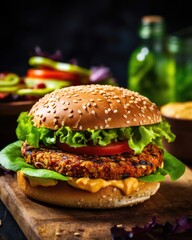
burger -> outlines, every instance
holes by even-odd
[[[56,90],[46,95],[37,101],[28,112],[22,112],[18,118],[18,125],[16,131],[18,141],[7,145],[0,153],[0,163],[3,168],[17,172],[17,178],[18,184],[22,191],[31,199],[42,202],[66,207],[83,208],[117,208],[135,205],[148,199],[157,192],[160,186],[160,182],[165,180],[168,174],[173,181],[177,179],[184,173],[185,167],[182,162],[163,150],[162,138],[173,142],[176,136],[171,132],[170,125],[162,117],[158,107],[147,98],[137,93],[121,87],[107,85],[89,84],[90,85],[73,86]]]

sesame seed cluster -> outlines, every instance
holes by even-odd
[[[33,116],[33,121],[37,127],[45,127],[56,130],[63,126],[68,126],[73,130],[102,129],[106,129],[153,124],[161,121],[161,114],[156,105],[140,94],[121,87],[106,85],[93,84],[89,85],[73,86],[56,90],[46,95],[33,105],[29,113],[29,115]]]

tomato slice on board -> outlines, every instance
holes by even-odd
[[[65,152],[68,152],[77,154],[96,155],[108,155],[121,154],[125,152],[133,153],[133,151],[128,145],[128,140],[123,140],[125,141],[120,141],[116,143],[112,143],[106,146],[90,145],[89,146],[77,147],[77,148],[69,146],[68,144],[62,143],[58,141],[57,140],[57,144],[58,148]]]
[[[29,69],[27,72],[27,77],[36,78],[43,78],[50,79],[67,80],[71,80],[76,81],[74,80],[79,80],[79,76],[78,74],[62,71],[53,70],[47,69]]]

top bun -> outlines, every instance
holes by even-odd
[[[44,127],[56,130],[63,126],[67,126],[74,130],[101,129],[107,129],[134,126],[153,124],[157,123],[161,121],[161,114],[157,106],[147,98],[137,93],[121,87],[106,85],[93,84],[87,85],[73,86],[56,90],[46,95],[37,101],[30,110],[29,115],[33,117],[34,125],[37,127]]]

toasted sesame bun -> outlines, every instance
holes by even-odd
[[[145,183],[139,187],[136,191],[127,196],[123,195],[121,191],[117,188],[115,188],[110,186],[102,189],[95,193],[92,193],[75,188],[69,185],[67,182],[59,181],[56,186],[43,187],[43,186],[32,187],[27,179],[21,172],[17,172],[17,176],[18,184],[23,192],[30,198],[34,200],[54,205],[67,207],[80,208],[102,209],[117,208],[135,205],[144,201],[148,199],[157,192],[160,186],[160,183]]]
[[[161,114],[156,105],[147,98],[127,89],[119,87],[107,85],[100,85],[95,84],[91,85],[72,86],[54,91],[46,95],[37,102],[33,106],[29,113],[29,115],[33,116],[33,120],[36,127],[44,127],[56,130],[63,126],[68,126],[73,130],[102,129],[107,129],[134,126],[153,124],[161,121]]]

